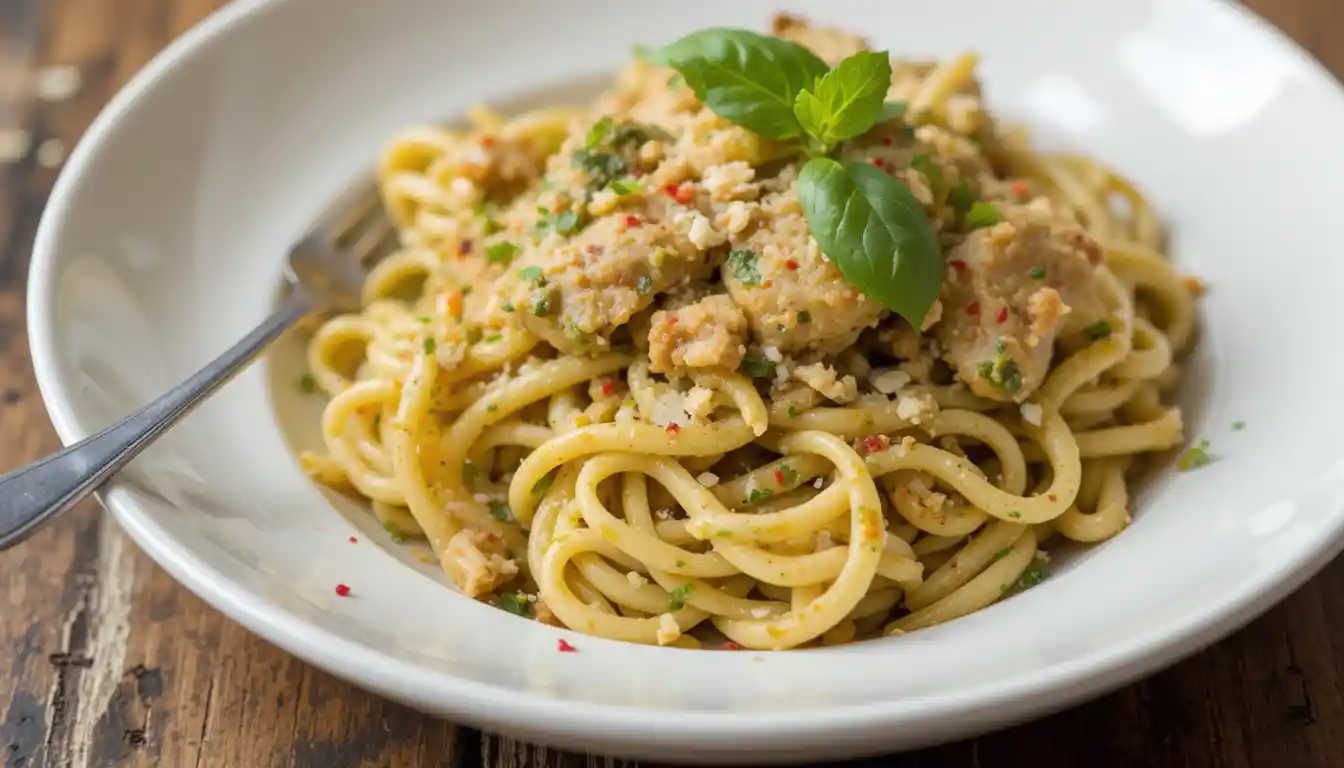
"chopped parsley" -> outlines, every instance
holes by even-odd
[[[486,406],[486,412],[496,412],[498,409],[498,405],[494,403],[491,403]]]
[[[910,162],[910,167],[924,175],[935,198],[940,200],[946,192],[942,169],[935,164],[931,156],[924,152],[915,156]]]
[[[503,230],[504,228],[503,224],[496,220],[491,218],[487,218],[484,224],[483,231],[483,235],[488,236],[497,233]]]
[[[495,244],[488,247],[485,254],[488,263],[500,263],[507,264],[511,262],[521,249],[512,242],[503,241]]]
[[[537,317],[544,317],[551,313],[553,308],[550,294],[546,293],[538,293],[533,297],[532,310],[532,314]]]
[[[514,518],[508,505],[502,502],[489,502],[489,513],[493,519],[502,522],[513,522]]]
[[[1043,267],[1035,267],[1029,271],[1029,276],[1034,279],[1041,280],[1045,279],[1046,275],[1046,269]]]
[[[967,181],[962,179],[955,184],[950,191],[948,201],[951,206],[956,217],[962,219],[975,203],[975,193]]]
[[[810,311],[806,310],[802,310],[797,313],[797,322],[801,324],[811,323],[812,319]]]
[[[545,281],[541,268],[535,265],[523,268],[518,271],[518,276],[525,281],[530,282],[536,285],[544,285]]]
[[[569,210],[557,214],[553,213],[548,215],[544,221],[544,226],[549,228],[561,235],[570,235],[582,228],[584,222],[581,212],[574,210]],[[540,222],[538,227],[543,228]]]
[[[727,258],[727,265],[737,280],[744,286],[760,286],[762,281],[757,262],[758,256],[754,251],[740,249],[730,251]]]
[[[589,149],[596,149],[605,141],[613,128],[614,122],[612,118],[607,115],[596,121],[587,133],[585,139],[585,147]]]
[[[668,610],[678,610],[683,608],[693,589],[693,583],[687,583],[678,587],[671,591],[668,606]]]
[[[312,394],[316,392],[318,388],[315,378],[311,373],[305,373],[299,377],[298,384],[301,391],[306,394]]]
[[[507,313],[512,313],[516,311],[516,308],[512,301],[506,301],[501,307],[502,310]]]
[[[750,491],[747,498],[747,503],[754,503],[768,499],[774,494],[768,489],[761,489],[757,488]]]
[[[1246,423],[1240,420],[1232,423],[1231,427],[1235,431],[1241,431],[1245,429]]]
[[[1020,519],[1021,515],[1020,511],[1010,511],[1008,514],[1009,517],[1015,519]]]
[[[1001,219],[1000,215],[996,207],[986,202],[978,201],[972,204],[966,215],[966,222],[971,229],[976,229],[991,226],[998,223]]]
[[[1033,561],[1023,572],[1014,585],[1017,591],[1021,592],[1036,586],[1043,582],[1049,575],[1045,565],[1037,561]]]
[[[608,184],[607,188],[620,196],[627,196],[643,189],[643,183],[635,181],[614,180]]]
[[[1006,547],[993,553],[990,561],[991,563],[996,562],[1006,556],[1011,552],[1012,547]]]
[[[498,342],[503,340],[503,335],[497,332],[493,332],[484,336],[484,341],[488,343],[493,343]]]
[[[423,349],[426,354],[433,354],[437,345],[436,340],[432,337],[426,337],[423,341]]]
[[[1109,337],[1113,331],[1112,327],[1108,321],[1102,320],[1084,329],[1083,334],[1088,338],[1092,340],[1098,340]]]
[[[393,521],[388,520],[383,522],[382,526],[396,544],[406,541],[406,536],[400,530]]]
[[[781,464],[779,468],[783,479],[782,485],[792,485],[798,480],[798,472],[788,464]]]
[[[1002,340],[997,347],[998,353],[994,359],[981,362],[977,370],[979,377],[1009,394],[1015,394],[1021,390],[1022,378],[1020,370],[1017,364],[1004,350]]]
[[[416,317],[416,320],[421,323],[429,323],[433,320],[430,316],[421,315]]]
[[[575,169],[583,171],[588,177],[589,181],[586,186],[592,190],[600,190],[628,173],[629,167],[625,160],[619,155],[598,151],[594,149],[582,148],[573,153],[571,164]]]
[[[554,479],[551,475],[547,475],[538,481],[534,486],[532,490],[533,494],[542,494],[549,489],[552,484]]]
[[[473,324],[465,327],[464,333],[467,343],[474,344],[482,339],[482,329],[478,326]]]
[[[791,417],[796,417],[798,412],[796,407],[792,404],[788,406],[788,415]]]
[[[1191,471],[1207,465],[1213,461],[1208,453],[1210,446],[1210,440],[1202,439],[1194,446],[1188,449],[1179,459],[1178,466],[1181,471]]]
[[[762,358],[749,355],[744,357],[740,366],[739,371],[750,378],[773,378],[775,374],[775,363]]]
[[[636,278],[636,290],[639,295],[649,295],[653,290],[653,281],[651,277],[646,275],[641,275]]]
[[[524,592],[500,593],[498,600],[498,607],[512,614],[525,618],[533,618],[533,606]]]

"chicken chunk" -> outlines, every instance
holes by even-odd
[[[754,338],[764,345],[774,346],[783,352],[811,350],[834,354],[853,344],[864,329],[876,326],[887,310],[845,279],[836,266],[824,257],[805,220],[795,187],[763,198],[757,220],[731,238],[731,252],[722,270],[724,282],[735,304],[745,313]]]
[[[654,313],[649,338],[649,351],[652,372],[664,373],[691,368],[723,367],[734,370],[739,366],[746,351],[744,338],[747,328],[746,318],[727,295],[712,295],[681,309],[660,311]]]
[[[443,566],[456,585],[469,597],[476,597],[494,591],[516,577],[519,572],[517,564],[511,557],[502,539],[494,533],[472,529],[463,529],[450,539],[442,557]]]
[[[948,270],[941,297],[945,313],[935,328],[949,362],[977,395],[1002,401],[1024,401],[1041,383],[1048,371],[1056,338],[1074,334],[1106,317],[1106,308],[1099,291],[1096,270],[1101,258],[1101,248],[1078,227],[1054,224],[1047,212],[1022,207],[1007,212],[1005,221],[973,232],[948,254]]]
[[[806,19],[788,14],[778,13],[772,19],[771,34],[796,43],[809,49],[825,62],[828,66],[834,67],[841,61],[852,54],[870,49],[866,39],[833,28],[813,25]]]

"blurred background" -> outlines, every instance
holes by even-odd
[[[567,754],[455,727],[353,689],[250,635],[171,581],[89,503],[13,551],[0,553],[0,646],[11,649],[0,667],[0,758],[6,766],[208,766],[336,768],[344,766],[635,766],[630,762]],[[1344,564],[1342,559],[1269,614],[1233,637],[1160,675],[1058,716],[977,740],[853,765],[890,766],[1344,766],[1344,623]],[[22,465],[60,447],[36,391],[25,338],[24,293],[33,234],[50,188],[85,128],[116,90],[166,44],[225,2],[221,0],[0,0],[0,470]],[[1321,59],[1338,76],[1344,73],[1344,0],[1254,0],[1246,3]]]

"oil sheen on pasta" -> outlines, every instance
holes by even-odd
[[[636,60],[590,108],[550,108],[506,120],[479,109],[467,131],[414,127],[393,138],[381,158],[378,183],[403,245],[367,281],[364,312],[327,320],[308,347],[311,375],[330,398],[322,423],[327,452],[303,455],[304,468],[323,483],[366,497],[390,529],[426,540],[448,576],[465,593],[550,624],[623,641],[697,648],[711,634],[746,648],[785,649],[909,632],[974,612],[1039,581],[1049,546],[1106,541],[1130,523],[1128,484],[1152,455],[1182,441],[1181,415],[1162,401],[1180,379],[1176,362],[1193,335],[1193,289],[1166,262],[1158,219],[1129,183],[1090,159],[1031,154],[1019,134],[991,122],[969,55],[941,63],[895,61],[890,99],[909,102],[907,123],[884,124],[842,146],[841,157],[870,163],[901,179],[922,203],[942,239],[947,265],[942,295],[921,329],[912,327],[847,283],[811,237],[794,186],[801,160],[784,158],[779,145],[714,116],[671,73]],[[809,47],[830,64],[866,46],[860,38],[781,15],[772,32]],[[939,188],[963,182],[999,221],[973,229],[954,222]],[[591,127],[611,118],[595,143]]]

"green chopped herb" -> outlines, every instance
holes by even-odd
[[[991,563],[996,562],[1009,554],[1013,548],[1009,547],[1006,547],[993,553],[990,561]]]
[[[473,324],[465,327],[464,331],[465,339],[469,344],[473,344],[481,340],[482,336],[482,329],[478,326]]]
[[[781,464],[780,469],[783,479],[782,485],[787,486],[795,484],[798,478],[798,472],[788,464]]]
[[[1010,511],[1008,515],[1011,518],[1016,519],[1020,519],[1021,515],[1020,511]]]
[[[679,73],[675,73],[668,79],[667,84],[669,88],[675,88],[681,86],[684,82],[684,77]]]
[[[473,484],[477,478],[479,473],[478,469],[468,460],[463,462],[462,469],[462,477],[464,484],[469,486]]]
[[[1084,329],[1083,334],[1088,338],[1092,340],[1098,340],[1109,337],[1112,332],[1112,327],[1108,321],[1102,320]]]
[[[538,236],[548,228],[562,235],[571,235],[581,229],[585,222],[585,217],[583,212],[576,210],[570,210],[559,213],[550,213],[544,209],[540,209],[544,216],[536,225]]]
[[[311,373],[305,373],[299,377],[298,385],[301,391],[306,394],[312,394],[317,392],[318,388],[315,378]]]
[[[421,315],[416,317],[416,320],[421,323],[430,323],[433,319],[429,316]]]
[[[651,277],[646,275],[641,275],[636,278],[636,290],[639,295],[649,295],[653,290],[653,281]]]
[[[693,583],[687,583],[678,587],[671,591],[667,609],[674,611],[683,608],[693,589]]]
[[[502,310],[507,313],[512,313],[516,311],[516,308],[512,301],[505,301],[501,307]]]
[[[521,250],[520,246],[508,241],[503,241],[495,244],[488,247],[485,254],[488,263],[502,263],[508,265]]]
[[[643,184],[638,181],[634,181],[614,180],[606,187],[620,196],[627,196],[643,189]]]
[[[1005,351],[1001,340],[997,347],[998,353],[994,359],[985,361],[979,364],[977,371],[980,377],[1002,390],[1010,394],[1015,394],[1020,391],[1022,383],[1021,371],[1016,363]]]
[[[976,229],[991,226],[998,223],[1001,219],[999,212],[995,206],[986,202],[978,201],[973,203],[966,215],[966,222],[971,229]]]
[[[614,124],[613,118],[606,116],[598,120],[589,130],[585,138],[585,147],[589,149],[595,149],[601,145],[607,138]]]
[[[489,502],[489,514],[496,520],[502,522],[513,522],[514,518],[512,512],[507,504],[500,502]]]
[[[775,377],[775,363],[765,359],[751,355],[744,357],[740,366],[739,371],[750,378],[765,378],[767,379]]]
[[[432,337],[426,337],[423,341],[423,349],[426,354],[433,354],[436,348],[436,340]]]
[[[1046,275],[1046,269],[1043,267],[1035,267],[1029,271],[1030,278],[1031,277],[1038,280],[1045,279]]]
[[[496,332],[492,332],[484,336],[484,341],[488,343],[493,343],[498,342],[503,340],[503,334]]]
[[[727,258],[727,265],[737,280],[744,286],[760,286],[762,281],[757,262],[758,256],[754,251],[738,249],[730,251]]]
[[[503,230],[504,228],[503,224],[498,221],[491,218],[487,218],[484,224],[483,233],[486,236],[490,236]]]
[[[812,319],[810,311],[806,310],[802,310],[797,313],[797,322],[801,324],[811,323]]]
[[[788,406],[788,415],[791,417],[797,417],[797,408],[792,404]]]
[[[748,504],[768,499],[773,495],[771,491],[767,489],[754,489],[749,492],[747,499]]]
[[[922,153],[913,157],[910,163],[910,167],[924,175],[927,180],[935,199],[941,199],[946,191],[942,171],[929,154]]]
[[[1246,423],[1243,421],[1234,421],[1231,426],[1234,431],[1241,431],[1245,429]]]
[[[629,167],[625,160],[618,155],[584,148],[574,151],[571,162],[575,169],[583,171],[588,177],[587,187],[591,190],[597,190],[605,187],[613,181],[627,174]]]
[[[377,413],[379,414],[375,414],[373,421],[373,430],[376,432],[380,431],[382,421],[382,417],[381,413]]]
[[[1178,466],[1181,471],[1190,471],[1208,465],[1212,460],[1208,453],[1210,446],[1210,440],[1202,439],[1194,446],[1188,449],[1180,458]]]
[[[534,614],[532,603],[524,592],[500,593],[498,600],[498,606],[509,613],[525,618],[532,618]]]
[[[382,525],[384,529],[390,536],[394,543],[399,543],[404,542],[406,538],[405,534],[401,532],[394,522],[390,520],[385,520]]]
[[[494,403],[491,403],[486,406],[486,412],[496,412],[498,409],[498,405]]]
[[[552,475],[546,475],[535,484],[532,490],[533,494],[543,494],[552,484],[554,479]]]
[[[1024,591],[1040,584],[1049,576],[1048,572],[1044,564],[1038,561],[1033,561],[1023,572],[1017,581],[1015,585],[1018,592]]]
[[[958,219],[964,218],[975,202],[975,192],[965,179],[960,179],[949,192],[948,201]]]
[[[533,296],[532,314],[537,317],[544,317],[551,313],[553,308],[550,294],[540,292]]]
[[[618,148],[625,146],[640,146],[648,139],[648,132],[635,124],[626,122],[617,126],[612,136],[612,145]],[[657,133],[662,133],[654,129],[648,129]]]
[[[534,265],[523,268],[518,271],[518,275],[521,279],[539,286],[545,284],[545,279],[543,275],[542,270],[539,266]]]

